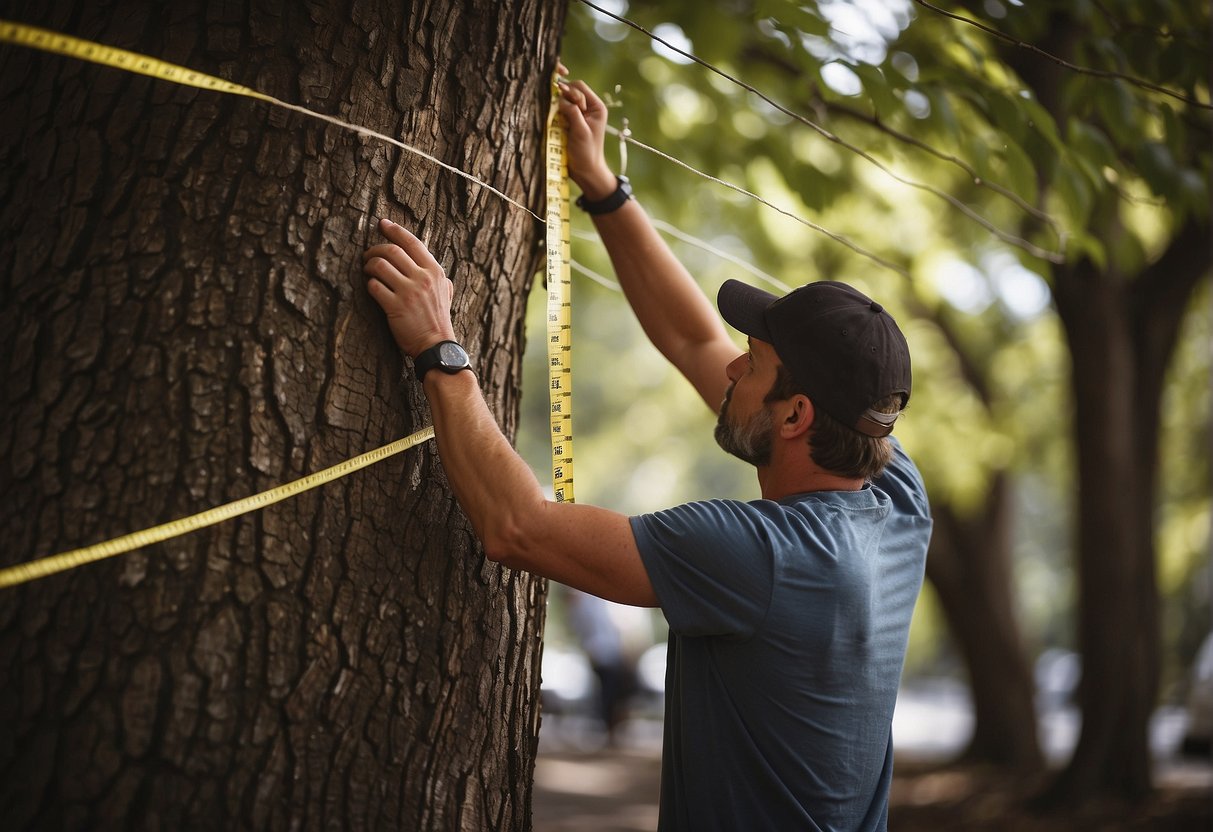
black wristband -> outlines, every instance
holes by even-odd
[[[587,200],[584,194],[577,199],[575,203],[579,208],[592,215],[601,215],[613,212],[619,208],[632,197],[633,193],[629,180],[626,176],[616,175],[618,186],[614,192],[602,200],[594,201]]]

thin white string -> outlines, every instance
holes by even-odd
[[[652,219],[653,225],[660,230],[680,240],[728,261],[738,266],[780,290],[786,293],[792,291],[792,287],[748,262],[701,239],[682,231],[666,222],[656,219]]]
[[[575,260],[570,259],[570,264],[571,268],[597,283],[605,287],[614,291],[622,292],[622,288],[620,284],[587,267]],[[581,232],[576,235],[581,237]]]
[[[439,159],[417,148],[379,132],[355,124],[268,96],[264,96],[264,100],[293,111],[346,128],[363,135],[381,140],[426,159],[441,167],[482,187],[514,206],[526,212],[542,223],[545,219],[527,207],[481,179]]]
[[[658,230],[679,240],[730,262],[785,293],[792,291],[791,287],[779,279],[739,257],[721,249],[702,239],[687,233],[660,219],[650,217],[651,224]],[[600,237],[596,234],[574,228],[573,236],[583,240],[601,242]],[[578,266],[582,272],[593,279],[608,280],[597,273],[591,272],[583,266]],[[619,288],[616,284],[612,283],[610,288]]]

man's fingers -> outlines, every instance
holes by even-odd
[[[584,108],[586,99],[583,92],[577,89],[567,82],[560,84],[561,94],[561,104],[567,103],[582,109]]]
[[[367,289],[373,300],[375,300],[382,308],[386,309],[388,304],[394,299],[394,294],[391,289],[376,277],[372,277],[367,283]]]
[[[363,253],[364,263],[368,263],[373,260],[378,259],[392,265],[402,272],[412,271],[418,268],[415,262],[400,246],[390,243],[384,243],[375,245]]]
[[[568,126],[571,131],[583,129],[588,129],[588,124],[585,119],[585,113],[581,106],[571,100],[562,98],[558,104],[559,111],[564,115],[567,120]]]
[[[605,112],[606,107],[602,100],[586,82],[578,79],[569,82],[567,88],[580,95],[582,109],[589,113],[601,111]]]
[[[560,83],[561,99],[574,105],[583,111],[589,112],[604,106],[599,98],[585,82],[580,80],[573,80]]]
[[[388,292],[394,293],[394,288],[398,282],[405,279],[403,274],[395,265],[385,258],[380,256],[375,256],[368,259],[364,264],[363,270],[365,274],[372,278],[371,283],[377,284]]]
[[[380,230],[388,240],[400,247],[410,260],[424,269],[437,269],[441,272],[441,266],[420,239],[403,227],[387,219],[381,219],[379,225]]]

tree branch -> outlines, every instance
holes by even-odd
[[[1026,43],[982,23],[945,10],[933,5],[925,0],[914,0],[915,3],[940,15],[974,27],[994,37],[1018,48],[1031,52],[1071,71],[1100,78],[1120,80],[1143,89],[1171,97],[1193,106],[1213,110],[1213,105],[1138,77],[1114,71],[1096,69],[1074,64],[1032,44]]]

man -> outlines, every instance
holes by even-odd
[[[724,449],[755,465],[763,499],[751,502],[714,500],[631,518],[595,506],[548,502],[530,469],[502,436],[455,341],[450,315],[452,284],[424,245],[406,229],[385,220],[379,226],[389,243],[373,246],[364,256],[369,292],[384,310],[397,343],[413,360],[433,413],[438,450],[455,493],[491,559],[618,602],[661,607],[670,625],[660,827],[667,830],[884,829],[892,767],[891,720],[913,606],[921,585],[931,521],[917,469],[887,435],[911,391],[907,344],[892,318],[879,305],[839,282],[811,283],[780,299],[730,280],[717,297],[721,315],[749,337],[749,349],[741,357],[705,295],[664,244],[623,181],[611,172],[602,153],[606,106],[582,81],[564,85],[560,108],[569,123],[569,174],[583,192],[578,204],[593,215],[629,302],[651,340],[719,414],[717,440]]]

